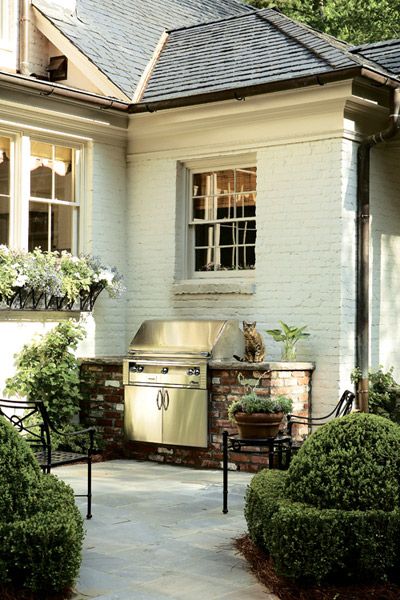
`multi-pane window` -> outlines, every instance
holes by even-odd
[[[10,143],[10,139],[5,137],[0,137],[0,244],[9,245],[10,220]]]
[[[65,250],[74,253],[78,253],[79,211],[79,173],[80,149],[62,143],[52,143],[38,140],[16,134],[7,136],[0,134],[0,244],[16,246],[30,250],[39,247],[44,251]]]
[[[224,271],[235,272],[255,269],[256,217],[256,180],[257,174],[255,166],[245,166],[233,168],[216,170],[204,172],[192,173],[191,180],[191,205],[189,227],[192,248],[194,249],[194,272],[219,272]]]
[[[79,206],[75,192],[75,152],[73,148],[31,140],[30,173],[29,227],[28,238],[28,249],[32,250],[36,247],[51,251],[58,250],[77,251],[77,233]]]

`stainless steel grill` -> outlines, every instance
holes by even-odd
[[[128,439],[132,440],[185,446],[206,447],[208,439],[208,412],[207,369],[209,360],[231,359],[234,354],[241,356],[244,351],[244,338],[237,321],[209,320],[151,320],[143,322],[129,346],[128,356],[124,361],[125,407],[125,432]]]

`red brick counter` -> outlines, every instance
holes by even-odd
[[[81,408],[82,421],[96,426],[104,445],[104,451],[115,456],[122,456],[130,458],[203,468],[220,468],[222,459],[222,433],[225,429],[232,433],[236,433],[236,428],[227,419],[227,407],[231,401],[243,395],[243,387],[238,384],[237,377],[240,372],[247,379],[257,379],[263,374],[256,392],[260,395],[286,395],[292,398],[294,404],[293,413],[307,415],[311,413],[311,380],[314,364],[306,362],[282,362],[253,364],[233,362],[222,363],[210,362],[208,387],[209,391],[209,442],[207,448],[195,448],[171,446],[124,440],[123,428],[124,392],[122,381],[122,357],[106,358],[82,360],[81,369],[83,378],[89,381],[85,384],[86,392]],[[229,459],[231,468],[235,468],[239,465],[242,470],[255,471],[266,462],[266,458],[260,455],[235,454],[231,453]]]

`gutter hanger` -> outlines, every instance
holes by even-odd
[[[390,114],[388,126],[385,130],[376,133],[365,138],[361,143],[358,149],[357,162],[357,218],[356,231],[357,243],[356,284],[356,367],[362,372],[356,395],[356,406],[362,412],[368,412],[369,378],[370,316],[369,304],[370,300],[370,155],[371,149],[377,145],[391,140],[398,134],[400,127],[399,115],[400,109],[400,86],[392,90],[390,106]]]

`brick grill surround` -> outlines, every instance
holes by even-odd
[[[239,372],[247,379],[257,379],[262,375],[257,390],[257,394],[276,396],[283,394],[293,398],[293,413],[307,415],[311,413],[311,377],[315,366],[311,363],[297,362],[289,363],[281,362],[256,364],[227,362],[223,363],[211,362],[209,366],[209,442],[207,448],[193,448],[172,446],[125,440],[123,431],[124,391],[122,380],[122,357],[82,359],[81,372],[85,380],[86,394],[81,406],[81,419],[83,423],[95,425],[103,441],[104,451],[107,455],[203,468],[220,468],[222,463],[222,431],[227,430],[232,434],[236,433],[236,427],[227,419],[227,408],[230,402],[240,397],[243,393],[243,387],[237,382]],[[229,468],[255,472],[267,464],[266,456],[261,454],[229,453]]]

